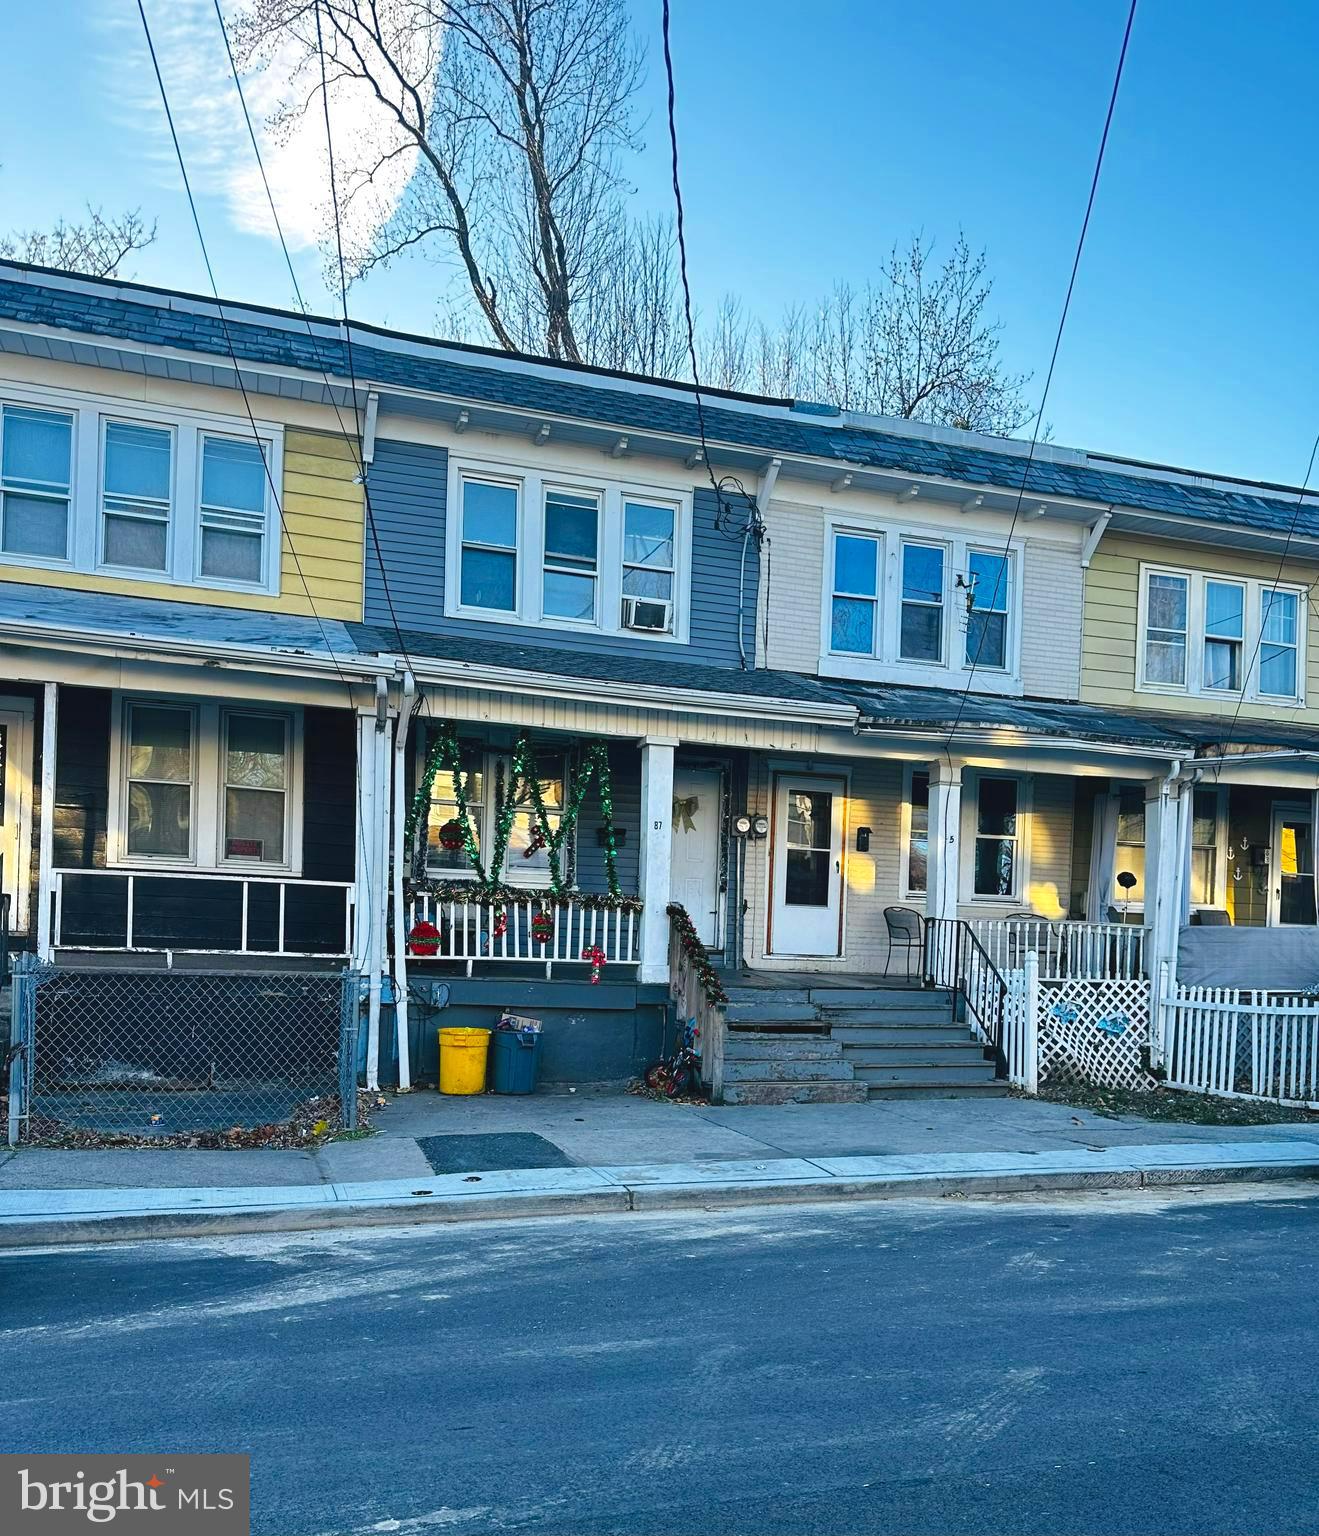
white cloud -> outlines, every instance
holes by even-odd
[[[229,67],[212,0],[146,0],[146,12],[194,192],[224,198],[234,228],[274,240],[277,236]],[[320,102],[276,136],[265,122],[289,97],[297,51],[286,44],[263,69],[243,73],[243,87],[281,225],[291,252],[315,247],[330,221],[329,166]],[[111,53],[104,76],[112,82],[118,116],[143,137],[146,155],[164,180],[177,183],[177,166],[136,7],[119,0],[102,0],[101,20]],[[394,143],[387,119],[365,85],[346,81],[331,90],[331,128],[342,190],[345,172],[360,165],[365,151]],[[394,156],[374,179],[368,195],[353,200],[343,211],[345,246],[356,247],[396,208],[415,166],[415,151]]]

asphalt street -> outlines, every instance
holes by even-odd
[[[0,1253],[0,1447],[7,1451],[247,1451],[253,1458],[253,1530],[260,1536],[401,1532],[404,1536],[520,1530],[550,1533],[1139,1532],[1319,1532],[1319,1197],[1291,1184],[1268,1189],[991,1202],[901,1202],[623,1218],[599,1217]]]

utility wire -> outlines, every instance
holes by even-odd
[[[310,608],[339,679],[352,697],[352,686],[344,673],[311,593],[292,534],[287,525],[280,498],[261,439],[217,284],[155,46],[142,0],[136,1],[186,195],[212,293],[220,319],[227,349],[252,433],[259,452],[283,536],[286,541]]]
[[[1137,0],[1131,0],[1084,214],[1038,410],[1004,548],[1005,568],[1011,557],[1011,548],[1028,484],[1046,407],[1092,215],[1137,8]],[[959,702],[957,713],[944,746],[945,755],[951,762],[951,747],[968,702],[986,633],[982,629]],[[968,622],[971,616],[974,595],[973,589],[968,595]]]

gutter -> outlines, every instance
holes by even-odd
[[[1093,750],[1118,756],[1159,757],[1175,760],[1186,755],[1185,743],[1159,742],[1118,742],[1103,737],[1035,735],[1004,725],[979,728],[962,726],[948,738],[946,727],[931,726],[926,722],[883,722],[861,719],[857,734],[892,735],[905,734],[922,742],[929,740],[960,742],[966,744],[1020,747],[1036,746],[1051,750]]]

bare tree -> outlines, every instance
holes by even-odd
[[[678,294],[675,244],[672,223],[663,219],[630,224],[620,207],[616,212],[608,258],[588,290],[581,295],[576,306],[576,332],[583,360],[601,366],[662,377],[679,378],[689,375],[685,316]]]
[[[0,236],[0,257],[97,277],[115,276],[130,255],[149,246],[157,238],[155,221],[148,225],[138,209],[116,217],[107,217],[101,209],[88,205],[86,219],[80,222],[57,221],[49,231],[15,231]]]
[[[242,61],[292,60],[292,94],[276,122],[290,123],[321,103],[318,9],[328,92],[368,93],[382,131],[335,147],[341,207],[365,206],[368,235],[345,252],[353,278],[415,246],[429,250],[456,266],[490,335],[503,348],[581,361],[585,351],[577,335],[582,306],[611,268],[618,241],[621,151],[637,147],[631,106],[643,59],[631,33],[624,0],[250,0],[233,30]],[[403,200],[386,216],[372,217],[380,179],[400,157],[416,160]]]

